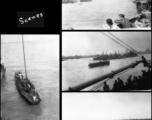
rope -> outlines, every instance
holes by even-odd
[[[137,53],[142,56],[142,54],[141,54],[137,51],[128,45],[117,37],[112,34],[113,33],[107,32],[118,40],[123,43],[131,49],[132,49],[132,51]]]
[[[111,37],[104,33],[101,33],[113,41],[117,43],[123,47],[130,51],[130,49],[129,49],[125,46],[120,43]],[[140,57],[138,54],[137,55]]]

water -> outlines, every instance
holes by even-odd
[[[113,70],[115,70],[127,65],[128,65],[137,61],[138,60],[142,60],[138,57],[132,57],[134,58],[129,58],[113,60],[110,60],[110,66],[104,66],[93,68],[89,68],[88,65],[92,59],[93,58],[89,58],[79,59],[63,61],[62,64],[63,69],[62,70],[62,89],[65,90],[70,87],[77,85],[84,82],[95,78],[103,75],[112,71]],[[111,89],[112,87],[114,82],[117,78],[118,77],[122,78],[125,83],[130,74],[134,76],[137,76],[142,74],[141,70],[146,69],[147,71],[147,69],[143,67],[143,64],[139,64],[138,66],[133,69],[130,70],[125,73],[113,78],[106,83],[110,86]],[[144,55],[147,60],[151,60],[151,54],[146,54]],[[96,85],[91,85],[93,86],[87,88],[87,89],[84,90],[87,90],[92,88]],[[95,84],[97,85],[98,84],[100,83]]]
[[[118,14],[123,14],[127,17],[125,18],[130,18],[134,17],[137,13],[136,8],[136,4],[133,3],[132,0],[94,0],[90,2],[82,2],[81,6],[76,3],[74,4],[62,4],[62,29],[66,29],[70,27],[72,27],[76,29],[101,29],[103,25],[107,21],[104,21],[108,18],[112,18],[110,19],[115,20],[117,17],[118,19]]]
[[[16,88],[15,83],[14,77],[15,71],[20,70],[24,73],[24,66],[23,57],[22,42],[2,43],[1,48],[2,46],[1,56],[7,70],[6,72],[6,76],[5,78],[1,80],[1,106],[2,114],[5,120],[59,120],[59,41],[55,39],[55,40],[51,39],[53,40],[30,41],[26,41],[25,39],[25,49],[27,65],[28,77],[34,84],[39,94],[42,99],[42,101],[39,105],[33,106],[30,105],[21,97]]]

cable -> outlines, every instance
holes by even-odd
[[[118,40],[123,43],[131,49],[137,53],[142,56],[140,53],[128,45],[117,37],[112,34],[113,33],[107,32]]]
[[[114,41],[123,47],[130,51],[130,49],[128,49],[128,48],[117,41],[106,34],[101,32],[102,34]],[[140,57],[138,54],[136,55]]]

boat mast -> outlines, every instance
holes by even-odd
[[[25,54],[25,53],[24,49],[25,51],[24,46],[24,38],[22,34],[22,41],[23,49],[24,61],[25,73],[26,79],[27,77],[26,65]]]

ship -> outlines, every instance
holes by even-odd
[[[39,95],[36,91],[34,86],[29,79],[25,78],[24,77],[22,73],[23,72],[18,71],[16,72],[15,73],[16,86],[19,92],[25,99],[25,101],[26,99],[28,103],[29,101],[29,104],[35,105],[40,103],[41,100]]]
[[[130,52],[126,52],[126,53],[122,55],[118,53],[112,54],[107,55],[109,54],[103,54],[97,57],[93,58],[93,60],[107,60],[118,59],[122,59],[132,57],[136,57],[137,55],[137,54],[131,51]]]
[[[24,61],[25,75],[26,75],[24,79],[24,77],[22,73],[22,72],[19,71],[15,72],[15,76],[13,77],[15,77],[15,81],[16,85],[18,91],[28,103],[32,105],[36,105],[40,103],[41,101],[41,99],[37,91],[36,91],[34,86],[30,80],[28,79],[27,74],[26,65],[25,56],[24,45],[23,34],[22,36],[22,41],[23,49]]]
[[[108,65],[110,64],[110,61],[100,61],[98,62],[90,63],[88,66],[92,68],[95,67]]]
[[[5,76],[6,70],[6,69],[4,65],[5,64],[1,64],[1,79]]]

